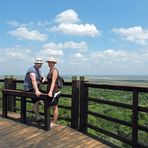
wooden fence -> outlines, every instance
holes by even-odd
[[[81,83],[80,90],[81,88],[80,95],[80,124],[79,128],[81,132],[87,133],[87,128],[90,128],[94,130],[114,138],[130,145],[134,148],[144,147],[146,148],[148,145],[146,146],[143,145],[138,143],[138,130],[145,131],[143,132],[148,132],[148,127],[138,125],[138,118],[139,112],[141,112],[148,113],[148,107],[143,107],[139,106],[139,94],[140,92],[144,93],[148,93],[148,88],[144,87],[123,86],[116,85],[111,85],[93,84],[84,82],[83,78],[82,77],[80,85]],[[128,104],[115,102],[106,100],[104,100],[97,98],[90,98],[88,92],[89,88],[106,89],[110,90],[114,90],[127,91],[132,92],[132,105]],[[109,105],[123,108],[128,109],[129,109],[132,111],[132,115],[131,122],[124,121],[119,119],[107,116],[97,113],[93,112],[88,110],[88,103],[90,102],[94,102],[96,103]],[[131,139],[127,139],[113,133],[104,129],[102,129],[96,126],[90,124],[89,125],[87,121],[88,119],[88,115],[92,115],[96,117],[98,117],[104,119],[108,121],[111,121],[118,124],[127,126],[132,128],[132,132]]]
[[[65,81],[64,86],[71,86],[72,90],[71,95],[67,94],[62,94],[62,97],[66,97],[71,98],[72,104],[71,102],[71,106],[59,106],[59,108],[71,109],[71,118],[69,119],[64,119],[70,121],[71,125],[71,127],[95,138],[95,140],[99,138],[95,135],[91,134],[88,132],[88,128],[96,131],[125,143],[132,146],[132,148],[140,148],[138,147],[147,148],[148,144],[146,140],[144,144],[139,143],[138,140],[138,134],[139,130],[148,133],[148,127],[146,126],[142,126],[138,124],[138,116],[140,112],[148,113],[148,107],[143,107],[139,105],[139,93],[148,93],[148,87],[142,87],[126,86],[112,85],[98,84],[94,84],[84,81],[84,77],[80,77],[80,81],[75,78],[72,79],[72,82],[66,82]],[[131,110],[132,113],[131,122],[124,121],[120,119],[111,117],[98,113],[89,110],[88,107],[90,102],[94,102],[97,104],[105,104],[111,106],[119,107]],[[89,94],[89,89],[92,89],[90,88],[101,89],[112,90],[127,91],[132,93],[132,104],[129,104],[111,101],[98,98],[92,98]],[[105,129],[101,128],[96,125],[91,125],[93,124],[88,123],[88,117],[89,115],[109,121],[122,125],[126,126],[131,128],[132,130],[131,138],[129,139],[121,136]],[[11,80],[6,79],[4,80],[0,80],[0,82],[4,82],[5,84],[5,88],[10,89],[15,89],[17,83],[23,83],[23,81],[21,80]],[[12,111],[15,111],[15,98],[13,98],[11,102],[9,102],[10,107],[8,108]],[[115,147],[116,146],[112,143],[106,143],[113,147]]]

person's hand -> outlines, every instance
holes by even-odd
[[[42,82],[43,83],[47,80],[45,79],[47,78],[43,77]]]
[[[50,97],[52,97],[52,92],[49,92],[48,95]]]
[[[36,91],[35,93],[38,98],[42,93],[40,91]]]

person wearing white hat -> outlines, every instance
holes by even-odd
[[[50,125],[51,128],[55,126],[56,126],[56,122],[58,118],[58,99],[59,99],[61,94],[56,82],[59,74],[58,70],[55,67],[55,63],[56,65],[57,61],[54,57],[50,57],[47,61],[49,68],[49,72],[47,76],[47,80],[48,84],[47,86],[48,96],[52,99],[50,103],[50,106],[54,107],[53,108],[53,118]]]
[[[35,93],[37,97],[36,99],[32,98],[33,106],[33,111],[35,112],[36,120],[40,120],[42,118],[40,114],[39,113],[39,104],[40,100],[38,98],[41,94],[40,90],[39,89],[39,84],[44,82],[46,79],[40,69],[43,63],[42,59],[40,58],[36,58],[34,62],[34,66],[31,67],[27,70],[24,81],[24,90],[28,92],[35,92]]]

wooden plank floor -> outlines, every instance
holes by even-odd
[[[9,119],[1,118],[0,116],[0,147],[3,148],[50,148],[54,147],[52,148],[105,148],[109,147],[105,145],[75,130],[69,127],[68,127],[61,125],[57,125],[59,126],[53,128],[49,131],[45,131],[41,129],[31,126],[26,125],[19,122],[13,121]]]

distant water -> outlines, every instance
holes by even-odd
[[[139,85],[137,86],[141,85],[148,86],[148,75],[87,75],[85,76],[84,76],[87,81],[94,83],[112,84],[130,85]],[[65,81],[71,81],[72,79],[72,75],[63,75]],[[24,75],[16,75],[12,77],[15,77],[16,79],[20,79],[20,80],[24,79]],[[10,74],[9,76],[7,75],[3,76],[5,75],[0,75],[0,78],[10,77]]]
[[[98,83],[113,84],[129,85],[136,85],[140,86],[138,85],[142,86],[140,85],[148,86],[148,75],[95,75],[97,76],[93,75],[95,76],[89,76],[85,77],[89,80],[87,81],[90,81],[94,83]]]

